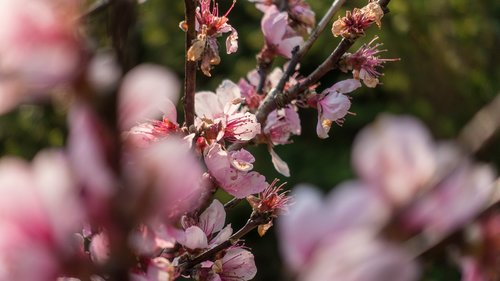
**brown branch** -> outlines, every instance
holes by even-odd
[[[191,61],[187,59],[187,54],[193,42],[196,38],[196,29],[195,31],[196,18],[195,14],[196,8],[196,0],[185,0],[185,20],[187,24],[187,28],[185,40],[185,66],[184,89],[183,106],[184,104],[184,121],[187,127],[193,125],[195,116],[194,111],[194,98],[196,86],[196,70],[197,64],[195,61]]]

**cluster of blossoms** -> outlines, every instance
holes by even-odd
[[[353,71],[353,78],[339,81],[319,92],[317,80],[304,78],[292,62],[307,36],[316,26],[315,14],[304,0],[272,1],[252,1],[263,14],[261,25],[264,44],[258,56],[258,67],[236,83],[225,79],[215,91],[187,92],[196,81],[185,80],[184,102],[192,100],[194,120],[180,120],[176,107],[181,86],[175,75],[165,68],[148,64],[139,65],[126,72],[115,61],[84,44],[81,3],[49,0],[0,0],[0,114],[15,109],[20,103],[46,100],[63,91],[67,97],[67,120],[69,131],[65,148],[41,150],[31,162],[13,156],[0,158],[0,280],[78,281],[93,280],[171,281],[182,277],[202,281],[244,281],[253,279],[257,273],[254,255],[241,238],[255,228],[262,237],[277,222],[284,263],[297,280],[416,280],[420,270],[415,261],[416,254],[402,240],[392,239],[387,230],[398,230],[396,237],[443,237],[459,229],[500,197],[491,167],[473,162],[453,146],[434,143],[425,128],[415,119],[386,117],[362,131],[354,143],[353,165],[360,179],[340,185],[325,201],[313,188],[301,186],[290,193],[276,179],[269,183],[265,176],[254,169],[255,158],[245,146],[251,144],[266,144],[275,170],[289,178],[291,170],[274,150],[274,146],[290,144],[302,131],[299,110],[310,107],[318,111],[317,136],[328,138],[332,124],[342,125],[351,105],[350,93],[363,86],[374,87],[379,84],[380,67],[390,59],[378,58],[379,46],[369,43],[353,54],[341,54],[335,64],[342,72]],[[194,9],[186,11],[195,19],[195,27],[181,21],[180,27],[187,32],[194,29],[196,37],[187,44],[186,63],[196,63],[207,77],[220,60],[217,38],[228,32],[226,47],[228,54],[236,52],[238,33],[228,22],[229,11],[220,17],[218,3],[207,0],[198,0]],[[469,228],[476,233],[468,246],[482,249],[475,252],[463,247],[454,257],[463,270],[466,281],[497,279],[499,215],[493,212]],[[360,37],[373,22],[379,25],[385,9],[378,2],[370,1],[366,6],[348,13],[333,24],[333,33],[351,41]],[[246,224],[236,232],[226,221],[226,212],[244,198],[253,209]],[[108,117],[95,105],[108,99],[113,92],[112,117]],[[292,61],[271,71],[274,58],[279,56]],[[213,195],[219,190],[233,199],[224,205]],[[278,96],[292,96],[284,105],[273,100]],[[110,13],[120,13],[118,9],[108,2]],[[122,5],[138,5],[134,0]]]

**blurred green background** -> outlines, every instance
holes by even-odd
[[[355,177],[350,166],[351,144],[357,132],[383,112],[399,114],[412,114],[422,119],[437,138],[453,138],[476,111],[491,100],[500,90],[500,1],[494,0],[469,1],[465,0],[432,0],[404,1],[394,0],[389,5],[391,13],[384,17],[382,29],[372,27],[363,39],[358,41],[352,52],[378,34],[387,51],[381,55],[388,58],[401,58],[401,62],[386,63],[382,84],[375,89],[364,88],[353,93],[353,105],[351,109],[357,115],[348,117],[343,127],[333,126],[329,139],[319,140],[315,134],[316,114],[315,110],[301,110],[303,136],[293,138],[294,145],[276,147],[276,151],[290,166],[292,177],[284,180],[273,170],[270,159],[265,147],[251,148],[257,159],[256,169],[267,175],[269,181],[276,177],[288,182],[289,187],[305,182],[313,184],[327,191],[343,180]],[[139,10],[140,17],[136,27],[134,45],[140,62],[150,62],[167,66],[183,77],[184,35],[177,25],[183,18],[183,1],[163,0],[148,0]],[[64,110],[47,105],[24,105],[17,110],[0,118],[0,153],[20,155],[29,159],[43,146],[63,146],[66,132]],[[225,54],[224,41],[220,40],[222,63],[212,71],[212,79],[198,74],[198,90],[214,90],[222,80],[228,78],[236,82],[255,66],[255,54],[260,50],[263,40],[260,31],[260,19],[262,15],[252,4],[245,0],[239,0],[229,16],[231,25],[239,31],[239,49],[237,53],[229,56]],[[284,275],[280,264],[276,242],[272,232],[261,239],[250,235],[246,244],[253,249],[259,271],[255,280],[282,280]],[[302,74],[308,74],[327,57],[340,40],[331,35],[328,28],[302,62]],[[445,261],[439,259],[427,271],[424,280],[459,280],[458,271]],[[500,164],[500,150],[498,135],[493,140],[484,146],[478,156],[481,160]],[[91,32],[102,46],[110,42],[105,35],[104,14],[90,20]],[[250,209],[242,203],[229,218],[235,229],[243,224]],[[309,0],[318,21],[332,1],[320,0]],[[342,79],[351,78],[349,74],[334,72],[323,78],[321,89]],[[363,6],[367,1],[355,0],[347,3],[340,15],[344,15],[344,10]],[[225,12],[233,0],[219,0],[221,14]],[[278,60],[275,65],[280,67],[284,61]]]

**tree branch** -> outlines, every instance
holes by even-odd
[[[184,0],[185,4],[185,20],[187,24],[187,28],[185,40],[185,66],[184,89],[183,105],[184,107],[184,121],[188,127],[194,124],[194,98],[196,86],[196,71],[197,63],[194,61],[189,61],[187,58],[187,54],[193,42],[196,38],[195,22],[196,20],[195,16],[196,8],[196,0]]]
[[[292,88],[287,93],[283,93],[283,90],[286,83],[295,70],[296,66],[300,60],[307,52],[331,19],[335,13],[342,5],[345,1],[335,1],[331,6],[329,11],[321,21],[316,30],[312,34],[303,47],[298,50],[293,56],[282,78],[273,92],[268,95],[258,110],[256,114],[258,120],[262,125],[265,121],[268,114],[277,108],[285,105],[297,98],[300,93],[316,82],[329,71],[335,68],[339,60],[349,49],[354,43],[356,39],[348,39],[344,38],[326,60],[312,73],[308,77]],[[390,0],[380,0],[379,4],[385,12],[388,12],[387,6]]]

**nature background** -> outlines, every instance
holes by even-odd
[[[384,71],[383,84],[374,89],[363,88],[353,94],[351,111],[357,115],[348,117],[343,127],[333,126],[330,139],[320,140],[315,134],[316,110],[301,110],[302,136],[293,138],[294,144],[276,148],[277,152],[289,164],[292,176],[286,180],[275,172],[265,147],[250,148],[257,158],[256,169],[266,175],[269,181],[276,177],[288,182],[287,186],[292,187],[299,183],[311,183],[327,192],[340,182],[354,177],[350,164],[351,145],[357,132],[381,113],[410,114],[417,116],[428,126],[437,139],[453,138],[476,111],[500,93],[500,0],[429,0],[409,1],[393,0],[389,6],[391,13],[384,17],[382,29],[371,28],[364,38],[357,42],[353,51],[377,35],[387,51],[380,56],[390,58],[401,58],[400,62],[387,63]],[[134,37],[129,46],[135,53],[134,63],[148,62],[170,67],[181,79],[183,75],[184,35],[177,25],[183,18],[183,0],[149,0],[140,6],[138,22],[134,28]],[[42,147],[59,147],[64,145],[66,133],[65,109],[48,105],[24,105],[15,111],[0,117],[0,153],[19,155],[29,159]],[[247,0],[239,0],[229,15],[230,23],[239,31],[239,51],[232,56],[225,55],[221,46],[222,63],[212,71],[212,79],[199,75],[197,90],[214,90],[222,80],[228,78],[236,82],[255,66],[255,55],[261,48],[263,39],[260,30],[261,13]],[[255,280],[284,280],[285,273],[280,266],[277,242],[271,231],[263,239],[251,234],[247,239],[246,245],[253,248],[259,272]],[[327,29],[301,63],[302,73],[309,73],[326,58],[339,41]],[[459,280],[459,272],[439,251],[432,254],[433,263],[421,265],[428,271],[422,280]],[[108,48],[111,40],[106,36],[106,13],[102,13],[88,20],[89,34],[94,40],[89,43]],[[480,160],[500,165],[500,139],[498,135],[485,145],[477,155]],[[243,225],[250,210],[243,202],[229,217],[234,229]],[[329,86],[341,79],[351,78],[349,74],[335,72],[325,76],[319,89]],[[332,1],[309,0],[318,21]],[[347,3],[339,15],[343,15],[345,9],[364,6],[366,0],[354,0]],[[219,0],[220,12],[224,14],[233,0]],[[281,66],[284,61],[277,61],[276,66]]]

